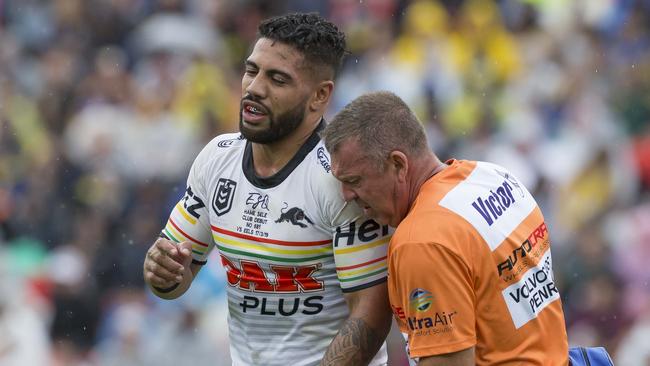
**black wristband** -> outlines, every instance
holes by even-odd
[[[180,284],[181,283],[177,283],[167,288],[161,288],[154,286],[152,286],[157,292],[162,293],[167,293],[171,292],[177,288]]]

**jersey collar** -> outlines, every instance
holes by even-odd
[[[326,125],[325,121],[322,117],[319,124],[314,130],[310,136],[286,165],[274,175],[267,177],[258,177],[255,173],[253,161],[252,144],[249,140],[246,143],[242,164],[242,168],[245,176],[250,183],[259,188],[265,189],[274,187],[282,183],[305,158],[308,154],[320,141],[320,132]]]

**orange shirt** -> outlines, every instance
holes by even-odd
[[[389,245],[389,291],[391,306],[402,332],[408,335],[409,357],[416,358],[456,352],[475,346],[476,365],[568,365],[568,343],[560,297],[553,278],[549,234],[539,207],[527,189],[502,167],[490,163],[450,160],[449,167],[425,182],[409,213],[396,230]]]

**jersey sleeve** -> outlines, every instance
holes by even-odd
[[[417,358],[444,354],[463,350],[476,345],[473,280],[471,272],[465,261],[446,247],[436,244],[408,243],[397,248],[391,252],[390,265],[391,276],[394,276],[395,292],[390,294],[396,298],[391,298],[391,305],[399,310],[402,323],[401,330],[408,335],[408,350],[410,358]]]
[[[336,265],[336,272],[343,292],[352,292],[373,286],[386,281],[387,275],[387,248],[392,232],[388,226],[382,226],[373,220],[362,217],[360,208],[352,203],[347,203],[336,218],[332,226],[334,260]]]
[[[209,197],[201,179],[203,172],[204,162],[207,158],[210,144],[198,155],[191,168],[187,181],[187,187],[184,195],[173,209],[166,224],[165,228],[161,231],[161,236],[165,237],[177,243],[188,241],[192,241],[192,251],[193,263],[202,265],[207,262],[207,258],[214,245],[209,220],[208,202],[206,201]]]

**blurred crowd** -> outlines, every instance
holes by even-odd
[[[261,19],[290,11],[318,11],[347,33],[349,54],[339,76],[329,116],[364,91],[385,89],[397,93],[414,108],[426,128],[432,148],[442,158],[483,159],[507,166],[535,194],[546,217],[553,242],[555,272],[562,295],[570,344],[606,346],[619,365],[650,365],[650,223],[650,0],[281,0],[0,0],[0,365],[229,365],[222,272],[218,259],[210,261],[186,297],[174,302],[159,301],[143,288],[142,260],[183,190],[190,163],[203,145],[217,134],[237,130],[242,67]],[[403,358],[391,356],[391,365],[403,365]]]

